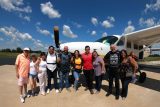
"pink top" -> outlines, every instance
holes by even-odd
[[[25,57],[23,53],[21,55],[20,53],[17,57],[15,64],[18,65],[18,72],[20,77],[28,77],[28,75],[30,67],[30,61],[29,57]]]
[[[82,54],[83,64],[83,69],[86,70],[92,70],[93,69],[92,58],[92,54],[90,53],[88,54],[84,53]]]
[[[102,73],[102,65],[99,63],[104,63],[103,59],[99,56],[98,56],[93,63],[94,68],[95,72],[96,77],[97,76],[100,76]]]

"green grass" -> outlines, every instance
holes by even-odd
[[[147,57],[142,60],[143,61],[160,61],[160,56],[149,56],[151,57]]]
[[[0,52],[0,58],[16,58],[19,53],[6,52]]]

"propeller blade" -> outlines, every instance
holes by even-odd
[[[59,41],[59,29],[56,25],[54,28],[54,36],[56,48],[59,48],[59,44],[60,46]]]

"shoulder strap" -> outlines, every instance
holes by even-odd
[[[56,60],[56,65],[57,63],[57,54],[55,52]]]

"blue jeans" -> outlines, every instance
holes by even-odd
[[[61,89],[63,88],[64,80],[65,82],[65,87],[68,88],[69,88],[69,72],[62,73],[61,70],[59,76],[60,76],[60,80],[59,84]]]
[[[95,88],[98,92],[99,91],[101,90],[102,82],[102,75],[98,76],[95,76],[96,85]]]
[[[131,81],[132,81],[132,77],[128,77],[124,78],[121,78],[122,86],[122,91],[121,96],[123,97],[127,97],[128,91],[128,86]]]
[[[75,79],[74,84],[74,89],[77,90],[79,78],[80,77],[80,73],[79,73],[75,71],[73,73]]]

